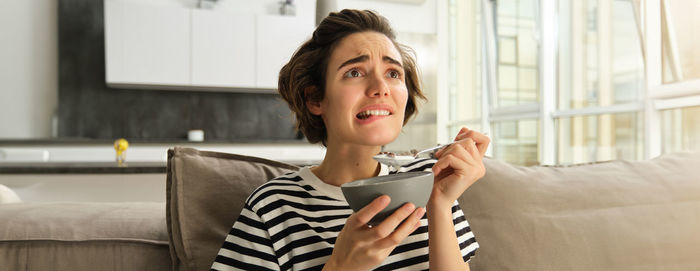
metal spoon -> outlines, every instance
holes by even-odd
[[[454,142],[443,145],[440,145],[433,147],[425,149],[419,151],[414,149],[408,152],[400,153],[386,152],[382,152],[372,157],[377,161],[390,166],[395,169],[412,162],[422,154],[429,154],[429,158],[435,158],[435,153],[440,149],[445,148],[454,143]]]

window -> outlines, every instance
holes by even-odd
[[[535,165],[539,164],[538,149],[539,140],[538,133],[539,124],[537,119],[527,119],[525,120],[515,120],[494,122],[492,125],[493,129],[492,141],[498,143],[493,145],[493,156],[499,159],[510,163],[524,165]]]
[[[642,157],[642,145],[641,135],[643,134],[640,113],[619,113],[617,114],[585,115],[558,118],[556,122],[558,136],[557,137],[558,147],[557,160],[558,164],[570,164],[619,159],[635,160]]]
[[[700,52],[695,48],[700,41],[700,36],[695,34],[700,26],[700,2],[692,0],[659,0],[653,1],[647,0],[647,5],[655,5],[653,11],[649,11],[657,16],[649,16],[648,24],[659,28],[660,35],[651,35],[647,38],[650,45],[648,57],[650,61],[655,59],[662,64],[649,67],[654,75],[660,74],[660,76],[650,76],[649,98],[653,101],[651,114],[656,120],[650,130],[651,137],[657,137],[661,143],[657,151],[663,153],[682,151],[695,151],[700,150],[700,130],[697,124],[700,119]]]
[[[693,106],[695,107],[677,108],[678,109],[663,110],[661,120],[662,126],[662,152],[665,153],[685,151],[700,150],[700,124],[700,106]]]
[[[689,150],[700,150],[700,125],[692,125],[700,122],[700,52],[692,47],[700,42],[700,36],[693,34],[700,26],[700,2],[693,0],[612,0],[494,0],[454,1],[449,2],[450,71],[449,108],[438,109],[438,114],[448,114],[448,125],[437,127],[452,135],[463,125],[477,127],[486,132],[492,132],[492,144],[488,153],[497,159],[521,165],[546,164],[567,164],[620,159],[634,160],[654,157],[662,153]]]
[[[608,1],[588,0],[582,1],[558,0],[559,36],[558,41],[558,80],[557,101],[555,123],[557,127],[557,148],[556,162],[562,164],[579,163],[617,159],[642,159],[643,141],[638,137],[643,134],[639,101],[644,92],[644,63],[640,37],[635,18],[635,10],[631,1]]]
[[[663,83],[669,83],[678,82],[691,79],[700,79],[700,51],[696,48],[700,42],[700,36],[695,34],[700,27],[700,21],[697,17],[700,10],[700,3],[696,0],[667,0],[661,2],[662,39]]]
[[[538,99],[538,62],[537,43],[535,35],[536,31],[536,23],[534,15],[535,5],[533,0],[507,0],[496,2],[496,28],[497,54],[498,84],[495,107],[504,107],[522,104],[537,103]]]
[[[449,103],[444,112],[448,115],[448,121],[445,126],[447,137],[454,137],[463,126],[482,131],[483,126],[481,122],[482,106],[481,96],[483,92],[481,64],[482,60],[482,27],[479,9],[482,4],[478,1],[471,1],[451,0],[448,5],[449,23],[449,68],[450,74],[448,87]]]

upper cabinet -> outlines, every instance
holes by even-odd
[[[116,1],[105,1],[105,36],[106,58],[106,79],[108,83],[117,84],[160,85],[186,85],[190,83],[190,12],[186,9],[175,7],[158,7],[146,5],[137,5]]]
[[[105,0],[105,36],[106,76],[107,84],[125,87],[136,87],[181,88],[185,89],[208,88],[254,91],[258,89],[276,89],[279,70],[289,59],[302,42],[309,38],[314,28],[313,19],[297,16],[268,15],[220,10],[206,10],[173,5],[166,6],[141,3],[137,1]]]
[[[192,10],[192,85],[197,86],[256,88],[256,34],[255,27],[256,19],[254,15],[233,14],[226,12],[218,12],[207,10]]]

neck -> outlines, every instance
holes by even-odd
[[[380,151],[381,147],[377,146],[352,146],[348,145],[338,146],[329,144],[323,162],[317,167],[312,168],[312,172],[320,179],[324,182],[331,185],[338,186],[351,181],[377,176],[380,170],[380,164],[372,158]]]

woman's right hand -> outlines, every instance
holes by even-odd
[[[357,212],[352,214],[347,220],[345,225],[338,236],[331,255],[323,270],[369,270],[379,265],[390,253],[395,247],[420,226],[420,220],[425,213],[425,208],[416,208],[412,203],[406,203],[378,225],[370,228],[367,223],[390,203],[390,196],[382,195]]]

